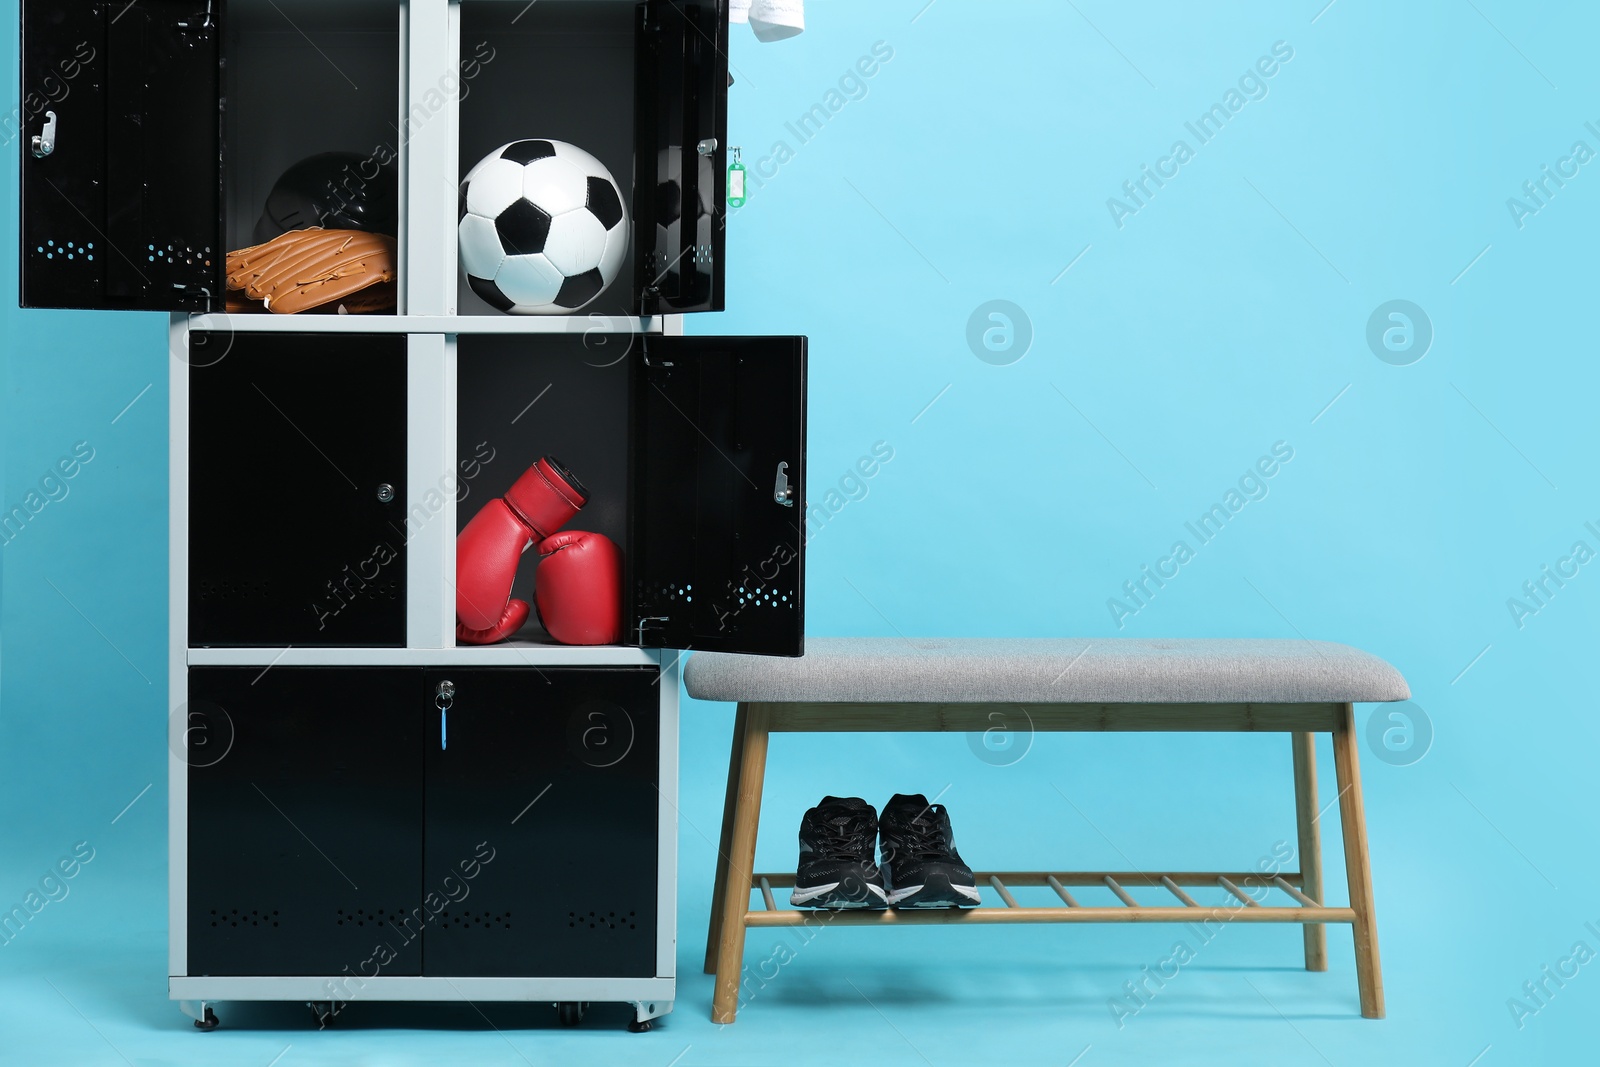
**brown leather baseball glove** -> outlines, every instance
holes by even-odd
[[[350,313],[386,311],[395,307],[395,241],[390,236],[354,230],[315,227],[287,232],[268,242],[228,253],[225,266],[230,310],[237,306],[238,294],[261,303],[272,313],[291,314],[338,302]]]

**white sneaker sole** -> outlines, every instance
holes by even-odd
[[[901,902],[914,897],[925,889],[925,884],[897,889],[887,897],[890,906],[914,908],[943,908],[981,905],[981,895],[976,887],[950,885],[945,888],[961,900],[945,898],[924,903],[915,903],[903,906]]]
[[[883,889],[868,882],[865,887],[873,899],[860,899],[828,900],[825,906],[836,909],[885,907],[891,902]],[[841,883],[836,882],[823,885],[792,889],[790,900],[791,906],[814,906],[813,902],[829,897],[838,889]]]

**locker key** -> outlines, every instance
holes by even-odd
[[[33,157],[42,159],[55,151],[57,132],[57,114],[53,111],[45,111],[46,122],[41,133],[33,136],[31,140]]]
[[[440,711],[440,738],[441,750],[447,750],[447,719],[448,711],[453,703],[456,690],[454,683],[448,679],[440,682],[436,689],[436,706]]]

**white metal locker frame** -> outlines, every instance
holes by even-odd
[[[398,252],[404,272],[396,314],[335,317],[172,315],[169,325],[169,815],[169,998],[198,1021],[215,1002],[248,1000],[329,1001],[331,982],[349,983],[349,975],[197,977],[188,975],[188,784],[185,758],[187,673],[189,666],[414,666],[418,667],[659,665],[660,717],[656,976],[651,978],[378,976],[364,979],[358,991],[339,1000],[623,1002],[633,1004],[639,1023],[670,1013],[675,999],[679,655],[625,647],[568,647],[514,642],[458,649],[454,643],[455,498],[446,492],[444,508],[407,543],[406,648],[189,648],[187,643],[190,414],[188,342],[190,332],[394,332],[407,334],[408,448],[405,501],[416,501],[457,470],[457,334],[615,331],[681,335],[681,318],[458,316],[454,192],[459,172],[457,100],[402,141],[399,154],[401,213]],[[460,0],[399,0],[402,115],[412,100],[438,88],[439,73],[459,69]]]

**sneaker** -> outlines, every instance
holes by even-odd
[[[888,902],[883,878],[874,858],[879,825],[872,807],[861,798],[840,798],[829,796],[804,814],[799,833],[800,854],[795,884],[790,900],[792,905],[819,908],[885,908]]]
[[[879,819],[882,866],[888,877],[890,904],[898,908],[939,908],[975,906],[982,903],[973,872],[954,849],[951,823],[944,805],[930,804],[923,795],[896,795],[886,804]]]

